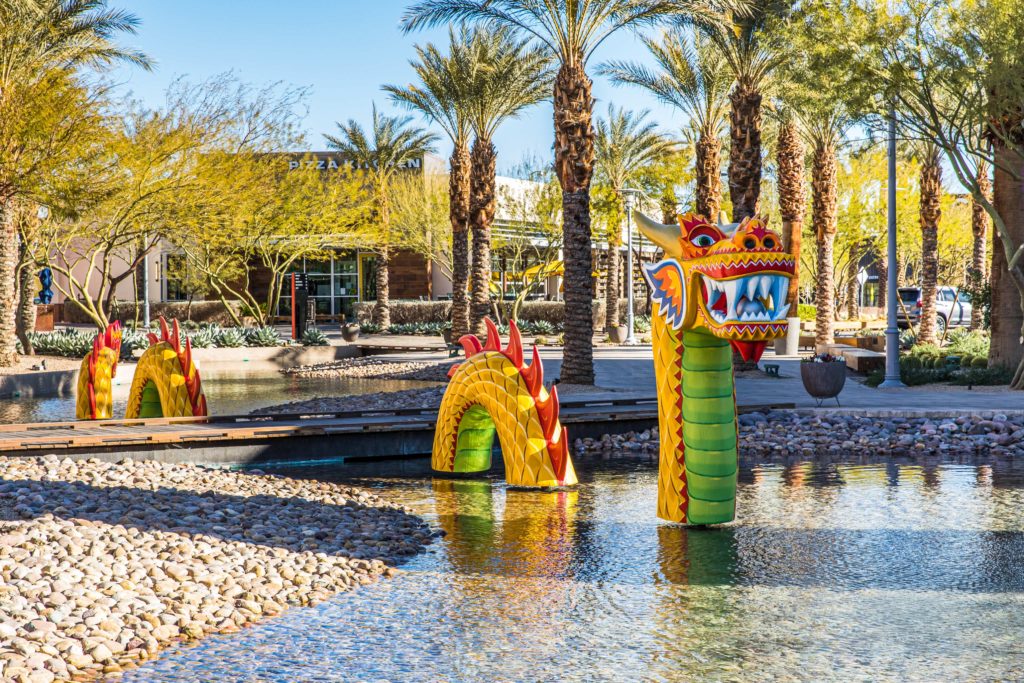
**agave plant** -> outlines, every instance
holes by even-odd
[[[218,325],[214,324],[200,327],[188,335],[193,348],[213,348],[217,346],[217,342],[222,330]]]
[[[246,345],[252,347],[274,347],[282,345],[282,340],[275,327],[269,326],[258,326],[248,329],[245,333]]]
[[[235,327],[222,328],[216,336],[216,347],[221,348],[238,348],[246,345],[246,335],[243,329]]]
[[[310,327],[303,333],[301,341],[302,345],[307,347],[314,346],[325,346],[329,345],[328,339],[325,333],[318,328],[314,327]]]

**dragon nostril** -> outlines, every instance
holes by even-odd
[[[763,242],[763,246],[767,249],[772,249],[775,245],[775,240],[770,237],[766,237]]]
[[[745,248],[752,249],[756,248],[757,244],[757,240],[752,237],[747,237],[743,243]]]

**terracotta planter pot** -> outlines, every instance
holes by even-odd
[[[802,382],[808,394],[817,400],[819,407],[824,399],[835,398],[839,406],[838,396],[845,384],[846,376],[846,364],[842,361],[820,363],[814,362],[800,362]]]
[[[624,324],[613,328],[609,328],[608,333],[612,342],[618,344],[623,344],[628,337],[628,329]]]
[[[347,323],[342,325],[341,330],[343,339],[347,342],[353,342],[359,338],[361,329],[357,323]]]

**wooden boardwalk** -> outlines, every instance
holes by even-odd
[[[30,455],[47,453],[85,455],[92,453],[122,454],[172,450],[179,452],[175,460],[188,460],[184,451],[200,449],[206,453],[199,461],[231,462],[250,461],[252,455],[268,451],[270,446],[279,454],[283,445],[290,457],[314,456],[313,450],[303,443],[306,439],[328,445],[328,449],[343,457],[375,457],[429,453],[429,443],[437,418],[437,409],[398,409],[348,412],[134,419],[0,425],[0,455]],[[562,400],[560,418],[572,437],[602,433],[614,433],[652,426],[657,422],[657,403],[655,397],[601,398]],[[236,457],[228,452],[234,446],[245,446],[247,454]],[[767,406],[745,406],[740,411],[761,409]],[[366,437],[373,437],[374,448],[368,450]],[[211,449],[222,454],[210,457]]]

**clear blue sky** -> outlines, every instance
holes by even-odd
[[[373,100],[385,111],[396,111],[380,88],[383,83],[408,84],[413,78],[409,63],[415,42],[446,42],[446,29],[403,35],[398,27],[407,0],[295,0],[286,3],[260,0],[111,0],[111,5],[133,11],[141,20],[138,35],[125,37],[123,42],[144,50],[157,64],[152,74],[137,69],[119,68],[115,75],[134,96],[153,107],[162,104],[164,90],[175,77],[184,75],[193,82],[230,70],[249,83],[262,84],[278,81],[312,87],[306,124],[310,149],[324,149],[323,133],[336,131],[335,122],[353,118],[367,125]],[[526,111],[519,120],[508,122],[496,136],[500,169],[508,169],[530,155],[550,160],[553,136],[551,104],[543,104]],[[651,109],[651,117],[665,129],[677,132],[684,122],[683,116],[633,87],[615,86],[595,76],[596,112],[605,113],[608,102],[634,109]],[[596,55],[591,71],[602,61],[614,59],[646,60],[646,51],[631,32],[611,38]],[[446,157],[450,146],[443,142],[438,151]]]

